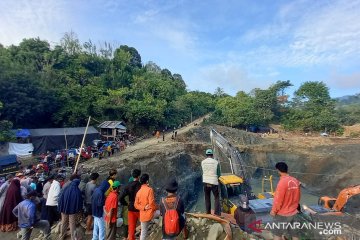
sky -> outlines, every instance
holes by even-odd
[[[89,41],[101,45],[106,41],[116,45],[126,45],[136,48],[140,54],[144,64],[150,61],[154,62],[162,68],[167,68],[173,73],[181,74],[189,90],[199,90],[213,93],[217,87],[223,88],[225,92],[233,95],[240,91],[250,92],[254,88],[267,88],[278,80],[290,80],[294,86],[288,90],[290,94],[306,81],[323,81],[330,89],[331,97],[337,97],[360,93],[360,0],[271,0],[208,0],[204,1],[176,0],[42,0],[0,0],[0,43],[6,46],[18,44],[24,38],[39,37],[50,42],[52,46],[58,45],[64,33],[74,31],[82,42]]]

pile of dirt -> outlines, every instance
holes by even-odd
[[[344,134],[342,134],[346,137],[360,137],[360,124],[354,124],[356,125],[348,126],[344,126]]]

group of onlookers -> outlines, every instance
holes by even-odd
[[[148,174],[141,174],[140,169],[133,169],[128,183],[121,185],[117,178],[117,169],[109,170],[108,178],[99,183],[99,174],[95,172],[90,174],[81,174],[80,170],[66,181],[63,174],[53,174],[44,179],[39,179],[34,176],[20,172],[15,175],[8,175],[5,182],[0,186],[0,231],[5,232],[15,231],[19,228],[23,240],[29,240],[34,227],[40,229],[45,239],[49,239],[51,227],[61,220],[59,240],[65,239],[66,235],[71,235],[71,239],[77,239],[80,233],[77,229],[77,224],[85,222],[86,234],[92,234],[94,240],[115,240],[120,216],[127,233],[124,238],[130,240],[135,240],[135,236],[137,225],[141,226],[140,240],[145,240],[148,235],[149,226],[152,220],[162,214],[162,235],[165,240],[175,239],[182,231],[186,239],[188,233],[185,225],[185,207],[183,202],[177,194],[178,184],[175,178],[169,178],[165,188],[167,195],[162,197],[160,201],[156,202],[154,191],[149,182],[150,178]],[[274,204],[270,214],[274,217],[274,221],[292,222],[296,221],[295,217],[298,212],[300,196],[300,182],[288,174],[288,168],[285,162],[278,162],[276,167],[281,177],[275,193]],[[207,158],[201,162],[203,178],[203,185],[205,196],[206,213],[211,214],[210,192],[213,193],[215,201],[214,215],[221,215],[221,209],[219,199],[218,181],[220,174],[219,162],[213,158],[213,150],[209,149],[206,152]],[[240,203],[235,213],[235,219],[242,230],[252,232],[248,225],[256,219],[254,213],[249,206],[249,201],[246,196],[240,195]],[[275,238],[279,240],[287,229],[274,232]],[[294,240],[299,233],[291,231]],[[41,217],[37,218],[37,211],[41,211]]]
[[[35,182],[29,177],[19,172],[15,177],[10,174],[0,188],[0,230],[4,232],[14,231],[20,228],[22,239],[30,239],[32,229],[37,228],[43,232],[45,239],[49,239],[51,227],[61,220],[59,239],[65,239],[66,235],[71,235],[71,239],[77,239],[80,233],[76,228],[79,223],[85,222],[86,228],[85,234],[92,234],[94,239],[116,239],[117,225],[121,212],[119,208],[128,211],[122,211],[123,222],[128,231],[124,238],[135,240],[136,225],[141,225],[140,240],[146,239],[150,222],[161,214],[163,215],[163,233],[164,239],[172,239],[179,234],[185,225],[184,204],[176,194],[178,185],[175,179],[170,179],[166,187],[168,194],[157,204],[155,200],[154,192],[149,183],[149,174],[142,174],[139,169],[134,169],[128,183],[121,185],[117,178],[117,170],[110,170],[107,178],[98,184],[99,173],[91,173],[90,176],[73,174],[68,180],[64,182],[64,176],[60,174],[49,175],[45,181]],[[174,218],[176,221],[175,226],[172,222]],[[39,219],[37,212],[41,213]],[[89,181],[84,180],[89,177]]]

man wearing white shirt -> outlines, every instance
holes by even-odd
[[[48,221],[49,221],[51,227],[53,224],[53,223],[59,220],[59,213],[57,209],[58,204],[58,200],[60,193],[61,189],[61,185],[60,184],[57,180],[59,179],[59,175],[56,179],[52,180],[52,181],[48,194],[46,201],[46,205],[48,217]]]

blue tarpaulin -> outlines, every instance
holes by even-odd
[[[17,162],[17,156],[15,155],[7,155],[5,156],[0,156],[0,166],[3,167],[9,165],[16,164]]]
[[[18,129],[16,132],[16,137],[19,138],[26,138],[30,136],[30,133],[29,129]]]

